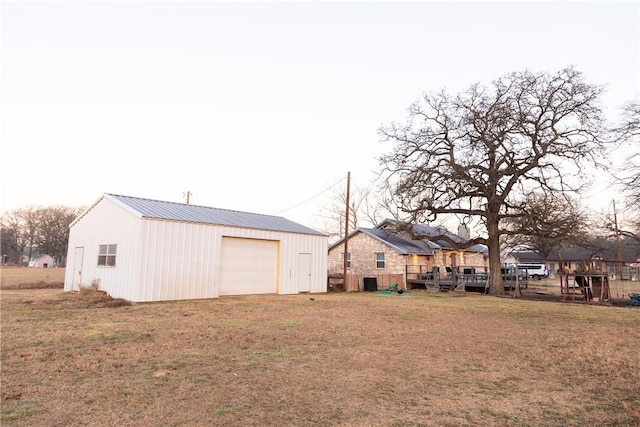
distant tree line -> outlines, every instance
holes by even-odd
[[[53,257],[57,266],[65,266],[69,236],[69,226],[78,215],[82,212],[82,208],[76,208],[60,206],[44,207],[32,206],[9,211],[3,214],[0,220],[0,238],[3,264],[23,265],[34,257],[38,255],[48,254]]]

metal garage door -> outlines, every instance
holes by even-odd
[[[221,281],[219,295],[239,295],[273,293],[277,293],[277,281],[278,261],[277,257],[278,249],[277,241],[239,238],[223,237],[222,246]]]

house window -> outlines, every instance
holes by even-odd
[[[376,268],[381,269],[385,268],[385,254],[383,253],[376,253]]]
[[[347,253],[346,262],[346,268],[350,268],[351,266],[351,253]],[[344,266],[345,259],[344,254],[344,252],[343,252],[339,255],[341,255],[340,261],[341,259],[341,265]]]
[[[116,249],[117,245],[113,244],[108,245],[100,245],[99,248],[98,261],[97,266],[109,266],[114,267],[116,264]]]

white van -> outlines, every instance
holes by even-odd
[[[549,272],[547,269],[545,264],[518,264],[518,270],[537,280],[548,277],[549,276]]]

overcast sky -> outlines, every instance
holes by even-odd
[[[353,183],[364,187],[374,176],[378,156],[392,148],[378,141],[379,126],[406,118],[407,107],[423,93],[445,88],[454,94],[476,82],[486,82],[512,71],[555,71],[574,64],[588,82],[608,87],[602,103],[612,118],[621,104],[640,95],[640,10],[638,1],[542,2],[497,1],[329,2],[288,1],[280,2],[209,1],[187,2],[54,2],[4,1],[0,4],[2,40],[2,211],[29,206],[87,206],[107,192],[183,203],[188,190],[193,204],[279,215],[318,229],[322,226],[319,214],[330,192],[322,192],[351,173]],[[607,202],[612,196],[604,183],[593,192]]]

